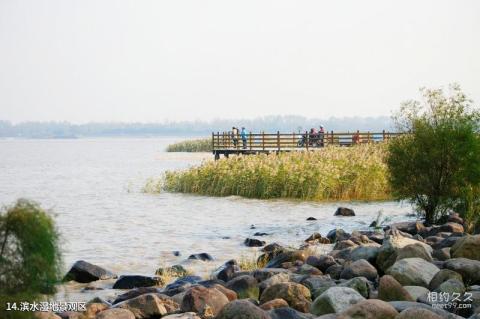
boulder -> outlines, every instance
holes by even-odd
[[[327,237],[332,243],[338,241],[347,240],[349,239],[351,235],[343,230],[344,229],[334,229],[330,231],[329,231],[327,235]]]
[[[201,253],[197,254],[193,254],[188,257],[188,259],[193,260],[209,261],[213,261],[214,259],[210,254],[206,253]]]
[[[258,285],[259,289],[259,294],[261,295],[265,289],[275,284],[281,283],[290,282],[292,276],[288,273],[279,273],[263,281]]]
[[[334,212],[334,216],[355,216],[354,210],[349,208],[343,207],[338,207],[335,213]]]
[[[345,240],[337,241],[334,247],[333,246],[333,250],[344,250],[344,249],[357,247],[358,245],[351,240],[349,239],[347,240]]]
[[[363,259],[359,259],[345,266],[343,270],[340,275],[340,278],[345,279],[350,279],[356,277],[364,277],[369,280],[374,281],[377,279],[378,275],[376,268],[371,265],[367,260]]]
[[[440,249],[444,248],[451,247],[459,240],[462,238],[465,238],[462,236],[450,236],[445,238],[439,242],[432,244],[432,248],[436,249]]]
[[[343,270],[343,266],[338,264],[337,264],[329,267],[325,272],[327,274],[331,276],[331,278],[336,279],[340,279],[340,276]]]
[[[452,270],[458,273],[462,276],[463,282],[467,284],[480,284],[480,261],[463,258],[452,258],[454,259],[447,260],[444,265],[444,268]]]
[[[369,298],[371,287],[371,283],[364,277],[357,277],[341,283],[337,285],[340,287],[348,287],[354,289],[358,292],[365,298]]]
[[[289,271],[285,269],[281,268],[263,268],[259,269],[256,269],[252,274],[255,279],[260,282],[264,281],[269,278],[275,275],[280,274],[285,274],[289,275]]]
[[[141,287],[139,288],[131,289],[124,293],[117,296],[116,298],[113,302],[113,304],[116,304],[126,300],[131,299],[144,294],[149,293],[160,293],[160,289],[155,287]]]
[[[444,318],[452,319],[461,318],[442,309],[438,308],[433,308],[429,305],[422,303],[418,302],[400,301],[393,301],[388,303],[393,306],[400,313],[410,308],[418,309],[419,308],[428,310],[437,314]]]
[[[271,286],[264,290],[261,295],[260,299],[260,303],[262,304],[275,299],[284,299],[288,303],[290,307],[302,312],[308,312],[311,302],[311,295],[310,290],[306,287],[300,284],[289,282],[287,283],[279,283]]]
[[[272,319],[313,319],[312,315],[300,312],[292,308],[286,307],[281,307],[283,308],[278,308],[271,310],[268,312],[271,318]]]
[[[440,226],[439,231],[442,232],[461,233],[465,232],[464,231],[464,229],[463,225],[453,222],[448,222]]]
[[[443,319],[443,317],[427,309],[421,308],[408,308],[400,313],[396,318],[397,319],[419,319],[417,318],[426,319]]]
[[[362,300],[351,306],[346,310],[339,314],[347,318],[376,319],[394,319],[398,314],[394,307],[388,303],[384,301],[376,299],[372,299],[368,300]]]
[[[217,319],[271,319],[267,312],[255,305],[251,302],[247,300],[236,300],[225,305],[219,313],[216,318]]]
[[[268,268],[281,268],[282,264],[286,262],[294,262],[298,260],[305,262],[308,256],[308,254],[303,250],[289,250],[291,251],[286,251],[282,252],[269,261],[265,267]]]
[[[247,298],[258,299],[259,295],[259,289],[257,280],[253,276],[247,275],[243,275],[245,276],[240,276],[233,279],[226,283],[226,287],[236,292],[239,299],[245,299]]]
[[[266,311],[268,311],[274,309],[286,307],[289,307],[288,303],[284,300],[280,298],[279,298],[267,302],[261,305],[260,304],[260,308]]]
[[[319,288],[324,287],[331,287],[336,285],[334,280],[329,276],[327,275],[318,276],[314,275],[316,276],[309,276],[305,278],[302,278],[300,282],[299,283],[305,286],[312,292],[313,292]]]
[[[376,264],[382,271],[386,271],[390,267],[397,261],[399,250],[407,246],[417,244],[423,246],[424,250],[430,255],[432,253],[433,249],[428,245],[419,241],[401,236],[388,236],[384,241],[380,249],[376,260]]]
[[[419,298],[423,298],[427,297],[430,290],[424,287],[420,286],[404,286],[403,288],[411,295],[413,299],[412,301],[415,301],[419,299]]]
[[[451,251],[450,251],[452,258],[466,258],[475,260],[480,261],[480,235],[467,235],[457,240],[455,244],[451,247]]]
[[[450,279],[455,279],[462,280],[462,276],[458,273],[454,271],[447,269],[441,269],[432,279],[429,285],[429,289],[433,291],[437,289],[442,283]]]
[[[409,258],[421,258],[429,262],[433,261],[432,255],[431,257],[431,252],[427,251],[424,246],[418,243],[414,244],[408,245],[404,247],[397,250],[397,255],[396,259],[397,261],[402,259]]]
[[[229,281],[233,277],[234,273],[240,271],[237,261],[232,259],[228,261],[216,270],[214,274],[214,277],[225,282]]]
[[[425,229],[425,227],[423,223],[419,221],[414,221],[410,222],[406,221],[408,222],[402,222],[394,223],[386,227],[385,230],[392,229],[394,229],[411,235],[415,235]]]
[[[82,260],[81,260],[74,263],[74,264],[65,276],[63,281],[70,281],[72,280],[81,283],[87,283],[98,280],[104,280],[113,278],[117,278],[117,276],[111,272],[101,267],[87,262]]]
[[[266,243],[267,242],[252,238],[246,238],[244,242],[245,246],[250,247],[260,247],[265,246]]]
[[[141,287],[146,287],[157,286],[163,284],[160,277],[153,277],[137,275],[126,275],[121,277],[113,284],[113,289],[131,289]]]
[[[181,265],[174,265],[170,267],[160,268],[156,269],[155,275],[161,276],[168,275],[174,277],[182,277],[188,275],[188,271]]]
[[[310,265],[319,269],[320,271],[325,272],[327,268],[335,264],[337,264],[336,263],[335,259],[331,256],[325,255],[317,256],[311,255],[313,256],[309,256],[306,260],[306,264]]]
[[[420,258],[406,258],[398,261],[385,272],[394,277],[400,284],[405,285],[410,285],[427,287],[432,279],[439,270],[438,267]]]
[[[464,220],[462,219],[458,213],[452,213],[454,214],[450,214],[448,218],[448,222],[452,222],[463,225],[464,224]]]
[[[316,232],[315,232],[306,239],[305,242],[309,243],[313,243],[318,244],[316,243],[323,244],[330,244],[330,240],[327,238],[322,236],[320,233]]]
[[[166,316],[162,317],[162,319],[202,319],[196,313],[192,312],[186,312],[188,313],[173,314]]]
[[[130,311],[134,314],[136,319],[143,319],[153,317],[160,317],[165,315],[179,310],[179,305],[169,298],[162,297],[157,294],[152,293],[148,293],[139,296],[132,299],[129,299],[114,306],[117,308],[126,309]]]
[[[393,277],[389,275],[385,275],[379,279],[379,283],[378,294],[378,298],[384,301],[416,301],[405,288]]]
[[[376,259],[379,253],[380,249],[378,246],[368,245],[362,245],[357,247],[356,247],[351,251],[350,256],[350,260],[355,261],[360,259],[364,259],[368,261],[369,263],[374,264],[376,263]]]
[[[214,288],[206,288],[202,286],[194,286],[187,291],[184,296],[182,301],[181,308],[182,312],[194,312],[198,313],[202,317],[216,317],[219,313],[229,301],[227,297],[223,293],[218,290]]]
[[[225,287],[225,286],[219,284],[215,284],[210,287],[206,287],[209,288],[214,288],[218,290],[224,294],[230,302],[238,299],[237,293],[234,291]]]
[[[365,300],[357,291],[351,288],[345,287],[331,287],[324,292],[318,297],[314,301],[311,306],[311,313],[318,316],[331,313],[339,313],[346,310],[351,306],[355,304],[360,301]]]
[[[454,293],[457,294],[463,295],[465,293],[466,289],[461,279],[450,279],[440,284],[436,290],[435,289],[436,292],[445,293],[448,295],[452,296]]]
[[[447,248],[443,248],[434,250],[432,256],[438,260],[443,261],[445,261],[451,258],[450,251],[450,247],[445,247]]]
[[[135,319],[135,315],[130,311],[126,309],[114,308],[113,308],[101,312],[96,315],[95,319]]]

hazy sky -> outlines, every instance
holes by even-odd
[[[261,116],[269,114],[296,114],[314,117],[387,115],[404,100],[418,96],[419,86],[438,86],[457,81],[471,97],[480,103],[480,1],[442,1],[438,0],[392,1],[339,1],[257,0],[227,1],[173,0],[169,1],[77,0],[0,0],[0,119],[15,121],[36,120],[66,120],[74,122],[99,121],[144,121],[183,120]]]

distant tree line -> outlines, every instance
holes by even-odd
[[[115,122],[74,124],[67,122],[25,122],[14,124],[8,121],[0,121],[0,137],[39,138],[61,138],[143,136],[175,135],[180,136],[208,136],[213,131],[228,131],[233,126],[245,126],[248,131],[257,132],[263,131],[268,132],[291,132],[306,131],[313,127],[318,128],[321,124],[329,131],[352,131],[356,130],[367,131],[374,131],[391,130],[393,126],[391,118],[386,116],[372,117],[350,117],[321,119],[293,116],[269,116],[252,119],[217,119],[210,121],[187,121],[152,123],[127,123]]]

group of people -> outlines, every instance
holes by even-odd
[[[237,148],[239,140],[239,136],[241,138],[242,142],[243,149],[246,149],[247,147],[247,133],[245,129],[245,127],[242,127],[240,131],[239,130],[237,127],[232,127],[231,136],[234,148]]]
[[[324,128],[321,124],[318,130],[315,128],[311,128],[309,132],[302,135],[302,137],[298,143],[299,146],[303,147],[307,145],[308,142],[308,146],[313,146],[322,147],[324,146],[325,130]]]

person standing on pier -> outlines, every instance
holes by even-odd
[[[324,147],[324,139],[325,131],[323,125],[320,125],[318,133],[318,138],[320,147]]]
[[[237,128],[236,127],[232,127],[231,137],[232,139],[234,148],[237,148],[238,140],[238,135],[239,133]]]
[[[246,127],[242,127],[240,135],[241,135],[241,137],[243,145],[243,149],[246,149],[247,147],[247,134],[245,128]]]

